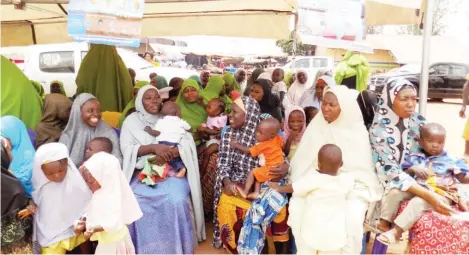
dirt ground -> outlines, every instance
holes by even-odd
[[[446,147],[449,154],[458,157],[462,156],[464,151],[464,141],[462,138],[462,134],[466,120],[459,117],[459,112],[461,100],[444,100],[444,102],[429,102],[427,106],[427,111],[426,118],[431,122],[436,122],[441,124],[446,128],[447,132]],[[222,249],[214,249],[211,244],[212,242],[212,224],[207,222],[207,240],[199,244],[199,246],[194,253],[199,254],[225,254],[226,252]],[[400,254],[404,252],[406,248],[406,243],[403,242],[392,246],[388,250],[388,254]],[[367,254],[371,254],[372,243],[369,243],[367,247]],[[469,108],[467,114],[469,117]]]

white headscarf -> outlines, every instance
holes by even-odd
[[[96,181],[100,184],[101,188],[93,193],[91,202],[88,209],[87,218],[87,225],[94,226],[101,226],[106,232],[116,232],[126,225],[130,224],[139,219],[143,215],[138,203],[123,173],[117,158],[105,152],[99,152],[94,155],[88,160],[84,164]]]
[[[244,93],[245,88],[246,90],[247,80],[247,72],[246,70],[242,68],[239,68],[235,71],[234,76],[236,80],[236,82],[238,82],[237,80],[239,76],[239,74],[243,71],[244,71],[246,75],[244,80],[240,83],[239,83],[241,90],[242,93]]]
[[[327,88],[325,93],[329,92],[333,93],[337,97],[341,110],[339,117],[334,122],[328,123],[320,111],[308,126],[302,138],[298,148],[291,162],[291,172],[290,179],[294,182],[298,180],[308,171],[315,171],[318,166],[318,153],[321,147],[326,144],[335,144],[341,148],[343,157],[343,166],[340,173],[346,172],[354,176],[357,182],[361,183],[369,189],[372,199],[379,199],[381,194],[382,188],[378,180],[373,164],[371,147],[368,133],[364,125],[362,116],[356,98],[356,91],[350,90],[346,87],[341,85]]]
[[[32,194],[33,199],[38,208],[34,216],[35,232],[33,240],[37,240],[42,247],[46,247],[71,237],[74,236],[73,224],[77,220],[84,214],[91,198],[91,192],[69,156],[67,147],[60,143],[49,143],[42,146],[36,151],[32,176],[32,183],[35,190]],[[63,181],[59,183],[49,181],[43,172],[41,166],[51,162],[60,160],[63,159],[68,159],[68,166],[66,175]]]
[[[159,114],[153,115],[147,112],[143,106],[143,94],[150,89],[157,89],[152,86],[144,86],[139,91],[136,98],[136,111],[128,116],[125,120],[122,126],[120,138],[121,149],[123,156],[123,171],[127,180],[130,181],[136,168],[142,169],[144,165],[144,161],[145,157],[138,157],[138,151],[141,146],[156,143],[155,138],[143,130],[147,126],[153,126],[162,117]],[[187,170],[187,177],[191,191],[190,192],[196,227],[196,231],[199,242],[206,239],[204,215],[203,212],[202,195],[200,181],[200,175],[198,167],[197,151],[191,134],[187,132],[181,141],[178,146],[180,156]]]
[[[295,81],[288,90],[288,91],[283,101],[283,104],[285,108],[289,108],[291,106],[298,106],[302,107],[302,103],[308,96],[309,95],[305,95],[305,91],[309,89],[313,86],[314,80],[314,78],[310,77],[309,76],[307,72],[303,70],[301,70],[296,73],[296,79]],[[306,74],[307,78],[306,82],[303,84],[299,83],[298,76],[301,72],[302,73]]]
[[[322,80],[329,86],[327,87],[333,87],[337,86],[333,78],[329,76],[325,75],[324,75],[320,77],[319,77],[310,88],[305,91],[302,100],[300,107],[304,108],[310,106],[320,109],[322,102],[317,96],[316,93],[316,87],[317,81]]]

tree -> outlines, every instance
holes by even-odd
[[[297,39],[296,48],[296,55],[301,56],[313,56],[315,53],[316,46],[314,45],[309,45],[303,44],[298,40]],[[287,40],[280,40],[276,41],[276,45],[281,48],[282,48],[283,52],[289,55],[290,56],[294,55],[293,49],[293,45],[294,39],[293,41],[294,36],[294,32],[292,32],[289,39]]]
[[[446,28],[445,20],[448,15],[454,13],[454,9],[451,7],[456,7],[458,2],[461,0],[453,1],[455,0],[434,0],[435,4],[434,5],[433,16],[432,31],[432,35],[441,35],[445,32]],[[398,29],[398,33],[402,34],[419,35],[423,35],[423,26],[422,28],[417,23],[413,25],[408,25],[402,26]]]

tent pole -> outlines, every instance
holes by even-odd
[[[419,92],[419,112],[422,116],[426,116],[426,111],[428,95],[429,71],[429,67],[430,53],[432,30],[433,18],[434,0],[427,0],[427,2],[425,11],[423,35],[423,42],[422,59],[421,72]]]

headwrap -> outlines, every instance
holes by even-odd
[[[236,91],[241,92],[241,89],[233,75],[230,73],[225,73],[223,76],[223,80],[225,81],[225,85],[226,87]]]
[[[220,76],[212,76],[204,89],[200,92],[200,94],[204,99],[205,103],[215,98],[219,98],[222,99],[225,103],[225,108],[227,112],[231,107],[232,100],[226,95],[220,96],[221,91],[225,88],[225,83],[224,79]]]
[[[124,110],[123,110],[119,120],[118,128],[121,128],[124,121],[131,111],[135,110],[135,96],[127,105]],[[145,81],[137,81],[134,87],[139,89],[144,86],[149,84],[149,82]]]
[[[239,68],[235,71],[234,76],[237,82],[238,82],[238,78],[241,72],[245,72],[246,76],[247,74],[246,70],[242,68]],[[245,75],[245,79],[239,83],[239,85],[241,89],[241,91],[239,92],[243,93],[246,88],[247,84],[247,80]]]
[[[46,247],[74,236],[74,230],[73,226],[74,222],[82,217],[86,211],[89,202],[91,198],[91,192],[78,170],[68,155],[68,149],[64,144],[58,143],[50,143],[44,145],[39,148],[34,159],[34,167],[32,177],[32,181],[34,188],[32,195],[37,208],[34,216],[35,234],[32,241],[38,241],[41,247]],[[47,179],[42,169],[42,165],[61,160],[66,158],[68,161],[67,171],[64,179],[60,182],[52,182]]]
[[[378,98],[376,94],[372,91],[370,90],[365,90],[361,92],[360,93],[357,99],[357,100],[363,117],[364,123],[368,130],[371,126],[373,122],[376,111],[377,113],[378,105]]]
[[[101,188],[93,193],[87,216],[87,225],[92,226],[101,226],[107,232],[117,232],[127,225],[131,224],[143,216],[142,212],[133,192],[124,174],[117,158],[105,152],[100,152],[95,154],[83,164],[94,178],[99,184]]]
[[[113,46],[93,44],[83,60],[82,61],[76,80],[77,88],[77,95],[84,93],[89,93],[95,96],[100,103],[102,111],[122,112],[125,107],[132,98],[133,83],[127,68],[117,52],[116,48]]]
[[[50,85],[50,91],[49,89],[50,94],[52,90],[52,85],[54,84],[58,84],[60,88],[60,94],[64,95],[65,97],[66,95],[66,93],[64,87],[63,82],[62,82],[58,80],[53,80],[55,81],[52,81]]]
[[[286,83],[287,88],[290,88],[291,84],[292,86],[291,80],[292,76],[296,74],[293,72],[286,72],[284,79],[285,85]]]
[[[12,145],[11,149],[13,158],[9,167],[12,171],[14,176],[20,181],[27,197],[31,197],[31,193],[33,189],[31,182],[31,178],[35,151],[28,134],[25,124],[19,119],[13,116],[5,116],[1,118],[0,136],[9,139]]]
[[[17,66],[2,55],[0,64],[1,72],[1,116],[5,116],[10,115],[18,117],[24,124],[28,128],[35,130],[37,123],[40,121],[42,113],[42,99],[37,92],[30,81]]]
[[[58,141],[60,137],[62,132],[65,128],[67,124],[67,120],[64,120],[60,118],[61,113],[70,109],[72,105],[72,101],[68,98],[61,94],[55,93],[46,95],[44,102],[44,106],[43,115],[41,120],[38,124],[36,130],[36,134],[35,147],[37,148],[45,143],[56,142]]]
[[[337,84],[343,84],[343,80],[351,77],[356,76],[356,87],[351,89],[355,89],[359,91],[364,91],[367,87],[367,82],[370,69],[368,62],[365,57],[359,54],[355,54],[349,50],[345,55],[342,61],[338,63],[335,69],[335,80]]]
[[[271,81],[263,79],[257,79],[255,83],[253,84],[257,84],[260,85],[263,91],[264,95],[262,99],[259,103],[261,111],[261,113],[267,113],[269,114],[281,122],[282,118],[281,113],[279,108],[280,104],[278,97],[277,97],[272,94],[271,87]]]
[[[93,95],[86,93],[82,93],[73,101],[70,117],[68,123],[59,140],[59,142],[65,144],[70,151],[70,157],[75,165],[79,166],[83,162],[88,142],[97,137],[105,137],[111,140],[113,147],[112,154],[122,161],[122,156],[120,151],[119,140],[114,130],[107,124],[100,119],[96,127],[91,127],[84,123],[81,117],[81,108],[86,102],[93,99],[97,100]]]
[[[290,129],[288,121],[289,121],[290,115],[292,112],[297,111],[301,112],[304,118],[304,123],[302,128],[300,132],[296,138],[292,143],[292,145],[296,145],[296,144],[300,143],[302,136],[306,129],[306,115],[303,108],[296,106],[295,106],[288,108],[286,111],[284,124],[283,139],[286,142],[291,133],[291,129]]]
[[[185,89],[189,87],[195,88],[200,96],[200,90],[195,80],[187,79],[189,80],[185,80],[183,84],[176,102],[179,106],[181,110],[182,119],[189,123],[194,136],[201,124],[206,122],[207,118],[207,114],[204,108],[198,102],[190,103],[186,101],[183,95]],[[200,141],[196,141],[196,144],[201,142]]]
[[[302,107],[311,106],[309,100],[305,100],[309,97],[313,96],[316,88],[313,88],[314,81],[315,80],[308,76],[307,72],[302,70],[296,71],[296,81],[292,84],[284,98],[283,104],[285,108],[289,108],[291,106],[298,106]],[[301,84],[298,79],[298,74],[303,73],[307,75],[307,79],[305,83]],[[304,105],[308,103],[310,105]],[[304,92],[308,91],[308,93]]]
[[[386,189],[397,188],[406,191],[411,185],[415,183],[415,180],[402,170],[401,165],[412,152],[418,152],[419,148],[420,129],[426,122],[425,118],[417,113],[414,113],[410,118],[404,119],[400,118],[393,110],[393,102],[400,91],[404,89],[413,89],[416,93],[416,90],[412,83],[405,79],[398,79],[388,82],[385,86],[378,102],[378,110],[370,130],[370,138],[373,151],[373,158],[378,176],[383,184],[386,184]]]
[[[264,69],[260,68],[256,68],[252,73],[250,77],[247,81],[247,85],[245,90],[244,93],[245,96],[249,96],[250,94],[251,88],[254,83],[254,81],[256,81],[260,75],[260,74],[264,72]]]
[[[200,76],[196,75],[193,75],[188,78],[189,79],[196,81],[199,86],[199,88],[203,88],[202,87]]]

